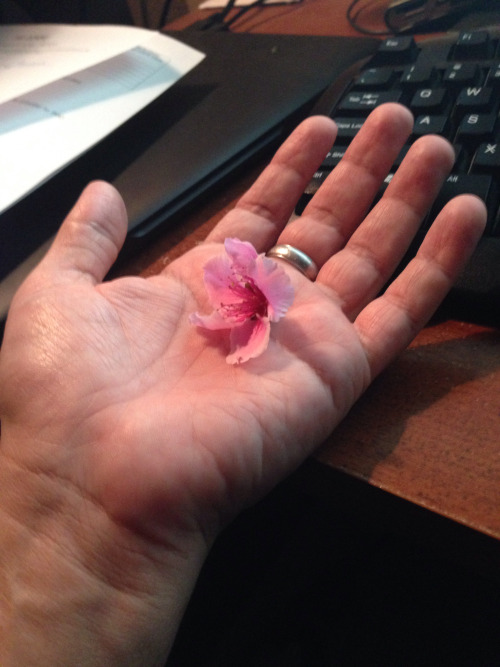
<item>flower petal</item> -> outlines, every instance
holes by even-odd
[[[258,253],[252,244],[235,238],[226,238],[224,243],[225,249],[229,257],[231,258],[234,271],[245,274],[252,270],[256,259],[258,257]]]
[[[210,330],[230,329],[233,325],[221,316],[217,311],[213,311],[210,315],[201,315],[198,313],[192,313],[189,317],[190,323],[196,326]]]
[[[231,352],[226,358],[227,363],[234,364],[242,363],[258,356],[264,352],[268,345],[270,334],[270,321],[266,318],[249,320],[237,327],[232,328],[230,334]]]
[[[204,267],[204,282],[210,302],[213,308],[218,308],[223,303],[230,303],[234,301],[235,297],[229,288],[234,279],[230,259],[226,255],[215,257],[208,261]]]
[[[253,276],[256,283],[268,301],[268,316],[271,321],[277,321],[284,316],[294,299],[294,290],[289,277],[283,269],[273,260],[262,255],[257,260]]]

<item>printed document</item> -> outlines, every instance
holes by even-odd
[[[35,25],[0,26],[0,75],[3,81],[0,96],[0,213],[8,208],[138,112],[166,90],[204,58],[202,53],[158,32],[125,26],[69,26],[39,24]]]

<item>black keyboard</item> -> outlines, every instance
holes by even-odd
[[[422,234],[440,208],[456,194],[475,193],[484,200],[488,209],[488,224],[480,244],[445,304],[453,316],[496,324],[500,321],[500,28],[451,33],[445,36],[419,41],[410,36],[391,37],[382,42],[373,58],[343,79],[336,80],[319,101],[313,112],[331,116],[338,124],[338,138],[300,200],[296,212],[300,214],[311,197],[342,157],[348,145],[374,107],[386,102],[398,102],[411,109],[415,119],[412,136],[398,158],[386,180],[387,185],[413,140],[432,132],[444,136],[453,144],[456,154],[455,168],[442,189],[435,206],[422,226]]]

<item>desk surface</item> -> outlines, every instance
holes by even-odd
[[[473,324],[454,321],[442,321],[427,327],[412,344],[372,386],[317,454],[318,461],[500,540],[500,331]],[[300,5],[269,7],[253,10],[236,24],[235,30],[274,33],[358,35],[345,19],[347,0],[304,0]],[[126,268],[146,275],[157,273],[170,261],[200,241],[232,205],[258,173],[254,169],[186,218],[183,225],[166,233],[155,246],[138,257]],[[181,29],[208,14],[200,11],[169,24],[170,29]]]

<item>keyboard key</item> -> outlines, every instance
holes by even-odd
[[[324,159],[321,165],[322,169],[333,169],[340,161],[343,157],[346,151],[346,147],[338,146],[334,146],[327,154]]]
[[[372,61],[378,65],[390,64],[394,62],[401,63],[407,63],[414,62],[418,55],[418,48],[413,38],[408,36],[394,36],[386,39],[382,41]]]
[[[402,94],[400,90],[389,90],[387,91],[361,92],[350,92],[342,99],[339,105],[339,111],[346,113],[364,113],[367,115],[376,107],[387,102],[400,102]]]
[[[410,103],[410,107],[414,112],[423,111],[438,113],[445,110],[448,97],[447,89],[443,88],[426,88],[417,90],[413,96]]]
[[[500,63],[494,66],[489,69],[486,81],[486,85],[494,88],[497,92],[500,87]]]
[[[470,87],[463,88],[458,95],[455,106],[455,109],[460,113],[470,111],[480,112],[489,110],[494,102],[493,95],[493,89],[489,87],[475,86],[468,86]]]
[[[467,85],[480,85],[482,82],[482,73],[480,67],[475,63],[468,62],[464,63],[455,63],[446,69],[443,75],[443,83],[451,85],[458,85],[462,86]]]
[[[430,86],[433,82],[437,80],[437,71],[434,67],[427,64],[416,63],[408,66],[403,70],[400,81],[402,86],[406,88],[421,88]]]
[[[449,136],[451,124],[448,115],[421,115],[416,117],[413,130],[413,136],[416,137],[428,134],[438,134],[445,137]]]
[[[327,178],[330,172],[330,170],[321,169],[321,170],[316,171],[313,177],[308,185],[305,190],[305,194],[314,195],[317,191],[321,185]]]
[[[313,176],[300,198],[295,208],[295,212],[297,215],[301,215],[307,205],[331,172],[329,169],[319,169]]]
[[[489,138],[493,138],[497,124],[497,113],[489,114],[471,113],[465,115],[462,119],[457,129],[456,140],[460,142],[469,142],[474,141],[476,144]]]
[[[484,172],[488,173],[493,172],[493,176],[500,182],[500,143],[492,143],[486,142],[480,144],[473,158],[471,165],[471,171],[476,172]]]
[[[465,31],[460,33],[456,42],[453,52],[454,57],[458,60],[467,59],[486,59],[492,56],[492,44],[487,30],[477,30],[475,31]]]
[[[354,88],[357,89],[388,88],[396,78],[394,70],[387,68],[369,68],[361,73],[354,81]]]
[[[488,223],[486,234],[491,233],[496,216],[500,200],[498,187],[490,175],[476,174],[451,174],[444,184],[438,196],[431,212],[431,218],[434,218],[444,205],[453,198],[458,195],[465,194],[474,194],[484,201],[488,210]]]
[[[350,118],[342,117],[333,117],[338,129],[337,138],[337,143],[349,143],[361,128],[365,121],[365,117],[354,117]]]

